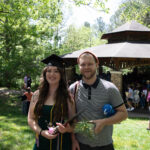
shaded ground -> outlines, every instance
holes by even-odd
[[[139,109],[141,108],[137,109],[131,112],[128,112],[129,119],[130,118],[144,118],[149,119],[150,117],[150,111],[149,113],[148,109]],[[15,95],[21,95],[25,92],[23,91],[19,90],[21,91],[17,90],[12,90],[5,88],[0,88],[0,96],[4,96]]]
[[[149,113],[148,109],[143,109],[139,108],[131,112],[128,112],[128,117],[131,118],[141,118],[150,119],[150,111]]]

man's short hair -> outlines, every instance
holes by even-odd
[[[79,64],[79,60],[81,56],[85,54],[89,54],[92,55],[96,63],[99,64],[99,61],[97,57],[92,53],[88,51],[84,51],[86,52],[81,53],[78,58],[77,61],[78,65]]]

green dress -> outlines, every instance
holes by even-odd
[[[59,139],[57,136],[56,138],[51,140],[52,146],[52,148],[50,148],[50,140],[45,138],[46,137],[40,136],[39,137],[38,143],[40,144],[37,144],[37,140],[34,146],[33,150],[58,150],[57,148],[59,147],[59,150],[71,150],[72,149],[71,146],[72,148],[71,141],[71,137],[70,133],[64,133],[63,135],[62,133],[62,137],[61,139],[61,134],[59,134]],[[38,121],[39,126],[44,130],[48,129],[47,128],[47,126],[50,121],[50,113],[53,106],[45,105],[44,105],[42,109],[42,114],[39,120]],[[61,149],[61,145],[62,145],[62,149]]]

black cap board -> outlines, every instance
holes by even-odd
[[[46,58],[41,61],[42,62],[48,65],[49,66],[54,66],[62,68],[64,68],[64,62],[62,58],[54,54],[50,55],[50,56]]]

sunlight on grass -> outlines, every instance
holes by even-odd
[[[149,143],[150,134],[146,129],[148,125],[148,120],[132,119],[126,119],[128,120],[124,121],[120,124],[115,125],[114,128],[114,132],[113,136],[115,148],[118,150],[146,150],[150,149],[150,141]]]
[[[6,150],[4,149],[9,150],[9,149],[12,150],[21,150],[19,149],[25,150],[32,149],[33,144],[34,140],[34,138],[35,138],[33,133],[28,126],[27,123],[23,125],[20,125],[20,122],[19,124],[11,122],[13,120],[8,118],[7,119],[7,124],[6,121],[2,122],[0,122],[0,127],[2,127],[2,136],[0,144],[1,150]],[[8,123],[9,121],[9,125]]]

